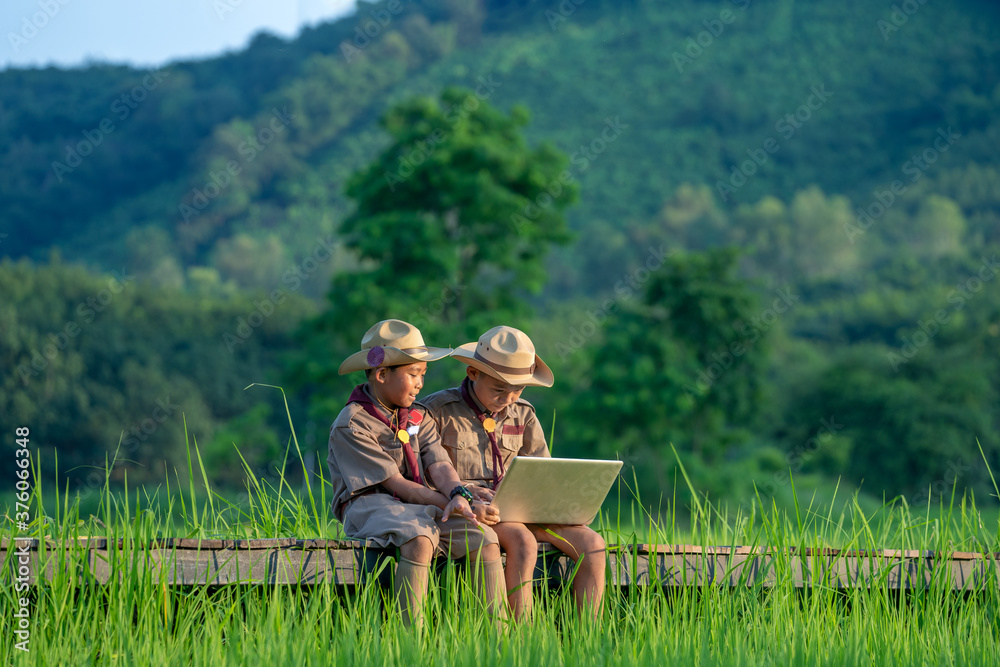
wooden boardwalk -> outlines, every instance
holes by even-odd
[[[5,538],[0,541],[0,578],[5,584],[21,576],[34,585],[43,577],[50,582],[61,571],[72,584],[105,583],[134,569],[168,585],[189,586],[238,584],[263,585],[335,585],[351,587],[370,581],[386,582],[393,565],[391,551],[366,548],[363,542],[296,538],[235,540],[167,538],[139,545],[121,540],[111,543],[103,538],[86,538],[72,543]],[[608,548],[608,581],[611,586],[719,587],[792,585],[797,588],[835,588],[878,587],[899,590],[944,586],[955,590],[972,591],[1000,587],[1000,553],[981,553],[884,550],[866,551],[827,549],[781,550],[763,547],[712,547],[638,544]],[[549,545],[541,545],[536,577],[557,585],[573,572],[573,562]]]

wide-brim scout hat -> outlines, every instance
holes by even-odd
[[[476,369],[512,385],[551,387],[554,381],[553,375],[550,369],[535,352],[534,346],[530,339],[524,332],[509,326],[498,326],[484,333],[478,341],[461,345],[452,352],[451,356]]]
[[[353,354],[343,361],[339,369],[339,375],[375,368],[402,365],[420,362],[429,362],[439,360],[451,354],[452,350],[448,348],[429,347],[425,345],[420,331],[414,326],[401,320],[389,319],[377,323],[370,328],[363,337],[360,351]]]

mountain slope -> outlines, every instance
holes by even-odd
[[[49,245],[73,245],[66,253],[102,269],[136,259],[162,228],[171,240],[163,250],[175,261],[156,275],[183,285],[185,266],[212,265],[236,283],[254,287],[245,268],[263,256],[232,251],[242,236],[251,236],[273,261],[289,263],[307,252],[317,234],[333,233],[349,205],[341,196],[345,176],[368,161],[384,142],[375,120],[389,104],[412,94],[434,94],[446,84],[474,87],[491,80],[489,102],[502,108],[521,103],[534,113],[529,138],[549,141],[573,156],[572,170],[583,186],[581,204],[570,214],[572,226],[585,236],[646,224],[684,182],[709,184],[723,209],[771,195],[786,200],[813,183],[829,193],[844,193],[858,204],[898,176],[907,159],[931,146],[938,130],[952,127],[961,137],[929,172],[972,163],[995,164],[1000,100],[997,48],[988,35],[997,8],[976,3],[923,6],[892,32],[892,11],[860,1],[839,3],[741,2],[587,3],[570,12],[556,3],[415,3],[355,53],[343,50],[369,13],[310,30],[291,43],[262,35],[244,52],[208,61],[176,64],[129,116],[118,121],[114,104],[146,73],[98,67],[80,72],[10,71],[0,75],[6,135],[16,134],[0,164],[0,199],[13,232],[0,251],[43,257]],[[105,117],[114,120],[115,131],[59,183],[51,162],[67,160],[66,143],[94,132]],[[265,127],[274,109],[288,109],[295,120],[250,163],[238,148]],[[229,160],[236,160],[242,171],[193,217],[182,213]],[[608,121],[622,130],[611,144],[600,139]],[[592,292],[607,275],[582,285]],[[751,176],[732,175],[740,164]]]

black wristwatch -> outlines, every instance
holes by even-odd
[[[460,495],[468,501],[470,505],[474,502],[474,498],[472,494],[468,489],[468,488],[462,485],[460,485],[451,490],[449,497],[449,500],[453,500],[456,495]]]

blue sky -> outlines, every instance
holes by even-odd
[[[176,59],[208,56],[244,47],[253,34],[263,29],[287,37],[294,36],[301,27],[354,11],[355,0],[1,0],[0,5],[0,35],[0,68],[50,65],[79,66],[90,60],[130,64],[143,67],[160,65]]]

